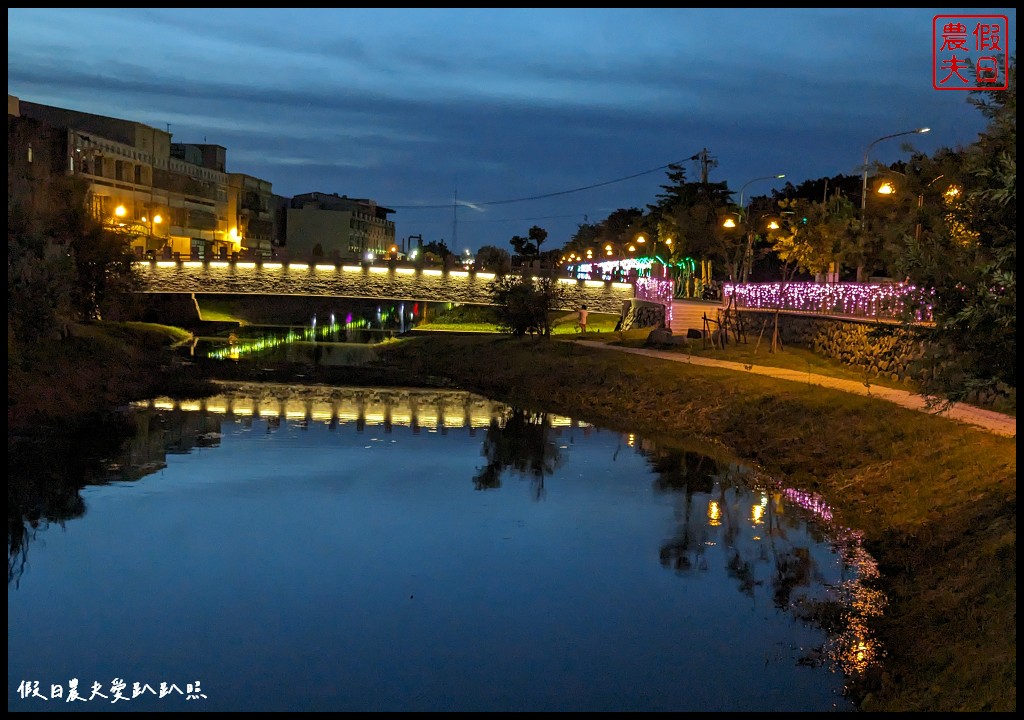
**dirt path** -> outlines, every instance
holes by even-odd
[[[908,391],[872,385],[857,381],[840,379],[818,374],[693,356],[681,353],[638,348],[629,348],[596,342],[579,340],[578,344],[592,348],[630,353],[672,361],[719,368],[763,375],[793,382],[808,383],[888,401],[904,407],[933,414],[978,427],[993,433],[1010,437],[1016,437],[1016,417],[959,403],[947,410],[939,412],[929,409],[924,398]]]

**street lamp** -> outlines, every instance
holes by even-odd
[[[861,194],[861,215],[863,220],[864,213],[866,206],[869,155],[872,147],[882,141],[893,138],[913,134],[921,134],[930,132],[930,128],[926,127],[922,127],[914,130],[906,131],[883,136],[871,142],[866,148],[863,161],[862,187]]]
[[[747,227],[747,242],[742,265],[742,272],[739,278],[741,282],[746,282],[752,265],[753,247],[753,242],[755,234],[752,229]],[[785,178],[785,174],[775,174],[777,175],[759,177],[749,180],[741,187],[739,205],[741,213],[741,217],[745,222],[746,212],[744,205],[744,190],[751,184],[758,181],[765,180],[780,179]]]
[[[924,195],[927,190],[937,181],[946,175],[940,174],[927,183],[917,196],[917,202],[918,216],[915,231],[915,241],[919,242],[922,229],[920,214],[923,207]],[[876,190],[879,194],[886,195],[895,194],[896,188],[890,181],[886,181]],[[951,186],[944,195],[948,198],[960,192],[955,186]],[[891,172],[901,175],[906,179],[906,175],[897,171],[889,170],[886,172]]]
[[[862,225],[864,223],[866,206],[869,156],[872,147],[878,143],[888,139],[913,134],[921,134],[929,132],[931,128],[925,127],[913,130],[900,132],[880,137],[871,142],[867,147],[864,154],[862,180],[860,213]],[[858,264],[857,271],[857,281],[862,283],[864,274],[864,260],[862,256]],[[860,243],[862,255],[863,255],[864,235],[863,227],[860,236]]]
[[[148,223],[148,228],[150,237],[154,237],[154,225],[159,225],[162,221],[162,216],[159,214],[154,214],[151,219],[146,217],[148,216],[143,216],[139,219],[144,223]]]
[[[755,178],[747,182],[741,187],[739,205],[742,212],[744,209],[744,194],[745,188],[754,182],[762,180],[777,179],[785,178],[785,174],[776,174],[778,175],[767,176]]]

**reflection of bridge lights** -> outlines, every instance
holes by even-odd
[[[323,271],[336,271],[336,266],[332,264],[318,264],[314,266],[314,270]]]
[[[717,501],[712,500],[709,502],[707,514],[710,526],[716,527],[721,525],[721,516],[722,514],[721,509]]]
[[[751,521],[756,525],[763,524],[763,517],[765,510],[764,506],[760,504],[752,506],[751,513]]]
[[[440,396],[426,393],[418,400],[409,398],[406,392],[379,395],[379,391],[372,394],[372,400],[361,393],[346,397],[323,400],[313,397],[256,400],[248,397],[216,396],[200,401],[174,401],[166,397],[132,404],[138,407],[149,407],[165,411],[181,410],[200,411],[239,418],[251,417],[300,423],[315,421],[334,427],[339,424],[354,424],[357,429],[370,426],[422,428],[431,432],[445,432],[450,429],[487,428],[495,420],[500,420],[508,410],[506,406],[459,392],[454,400],[448,392]],[[553,416],[556,424],[573,422],[560,416]]]
[[[496,277],[494,273],[484,272],[477,272],[476,275],[477,278],[488,280],[492,280]]]
[[[252,262],[236,262],[235,267],[243,269],[253,269],[256,267],[256,263]]]
[[[184,261],[182,264],[183,267],[195,268],[198,267],[203,267],[203,263],[200,261]]]
[[[396,272],[399,274],[410,275],[415,274],[415,268],[400,267],[402,268],[396,268]]]
[[[309,265],[305,263],[291,262],[287,266],[289,270],[309,270]]]
[[[223,261],[210,261],[209,266],[215,268],[223,268],[230,267],[230,263]]]
[[[262,269],[268,269],[275,270],[280,269],[284,266],[280,263],[271,262],[271,263],[262,263]]]
[[[341,270],[348,272],[362,272],[362,266],[349,265],[343,265]]]
[[[389,272],[389,269],[386,267],[374,266],[370,266],[369,269],[370,272],[380,274],[385,274]]]
[[[441,270],[429,268],[422,270],[424,275],[435,276],[440,276],[443,274]]]
[[[442,421],[445,427],[454,429],[464,427],[465,419],[464,415],[460,412],[453,412],[449,413],[447,412],[442,415]]]
[[[159,261],[155,264],[159,267],[176,267],[177,263],[173,261]]]

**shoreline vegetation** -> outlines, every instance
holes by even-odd
[[[313,368],[306,366],[268,368],[244,363],[181,363],[170,348],[190,335],[179,329],[100,324],[76,327],[66,341],[29,348],[9,346],[9,439],[51,422],[67,430],[95,414],[130,401],[161,395],[192,399],[216,393],[215,379],[356,385],[410,385],[463,388],[512,404],[540,408],[670,444],[696,440],[713,445],[795,488],[821,494],[843,526],[863,531],[865,547],[879,565],[878,589],[887,597],[887,611],[871,625],[885,653],[882,670],[858,681],[851,696],[861,711],[1014,711],[1016,707],[1016,441],[875,399],[750,374],[582,347],[568,334],[544,340],[489,334],[422,333],[382,346],[378,362],[362,367]]]

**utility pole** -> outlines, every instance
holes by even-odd
[[[701,165],[701,184],[708,184],[709,174],[709,169],[718,166],[718,161],[708,155],[708,149],[704,148],[697,156]]]
[[[452,249],[456,248],[457,244],[457,210],[458,206],[457,201],[457,187],[453,193],[453,231],[452,235],[453,239]]]

